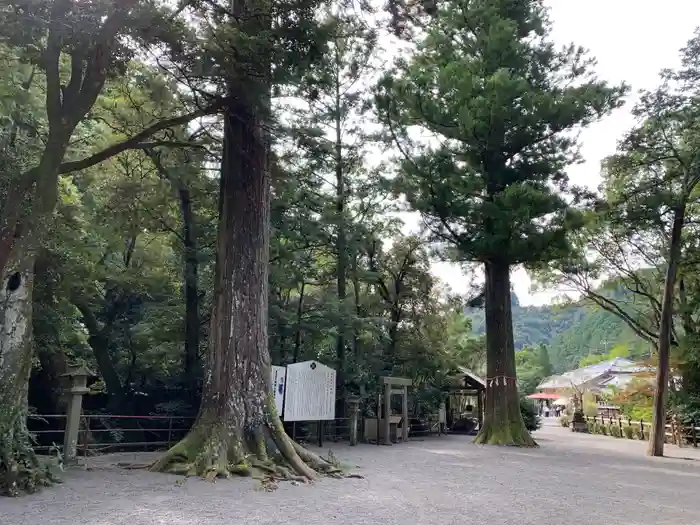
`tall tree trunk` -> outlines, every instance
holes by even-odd
[[[185,296],[185,345],[183,361],[183,376],[185,387],[188,391],[191,399],[196,399],[198,390],[199,376],[198,372],[200,329],[198,276],[198,252],[196,236],[194,229],[194,219],[190,192],[187,188],[180,187],[178,191],[182,220],[182,236],[184,248],[183,265]]]
[[[188,474],[198,474],[208,479],[231,474],[249,475],[256,469],[284,477],[314,478],[317,470],[331,469],[328,463],[295,444],[286,434],[276,410],[271,384],[268,326],[268,280],[270,225],[270,181],[267,163],[268,149],[263,117],[255,100],[238,99],[230,104],[225,115],[224,147],[221,175],[221,194],[214,307],[212,320],[208,366],[198,418],[187,436],[167,452],[152,466],[152,470]],[[231,91],[241,98],[246,88]]]
[[[126,387],[121,380],[109,351],[110,341],[110,333],[113,327],[111,319],[101,327],[89,303],[79,296],[76,291],[72,295],[71,301],[81,314],[82,320],[88,332],[88,343],[92,350],[100,375],[104,382],[109,397],[108,404],[109,410],[122,410],[127,397]]]
[[[61,375],[68,371],[68,359],[60,343],[60,325],[56,324],[54,308],[58,300],[55,281],[52,277],[49,255],[41,252],[37,255],[34,267],[34,279],[32,309],[32,331],[34,346],[39,366],[33,370],[29,384],[29,403],[41,414],[57,414],[65,412],[65,397],[62,393]],[[49,421],[44,423],[46,429],[63,427],[63,421]]]
[[[354,300],[354,307],[355,321],[358,321],[362,317],[361,304],[361,298],[360,281],[358,273],[358,258],[356,250],[352,259],[352,276]],[[357,360],[360,350],[360,342],[358,334],[358,328],[354,326],[352,331],[353,341],[353,354],[355,359]]]
[[[305,282],[302,280],[299,293],[296,316],[296,323],[295,340],[293,352],[292,363],[297,363],[301,352],[302,335],[301,325],[304,305],[305,293]]]
[[[337,235],[336,243],[337,259],[336,277],[339,312],[337,328],[336,349],[337,372],[336,379],[336,417],[343,418],[345,410],[345,383],[346,339],[347,324],[345,304],[347,295],[346,291],[347,269],[348,264],[345,213],[346,192],[345,187],[345,176],[343,166],[342,128],[342,109],[340,72],[336,70],[335,89],[335,147],[336,207]]]
[[[27,430],[28,386],[33,360],[32,319],[32,297],[34,273],[35,253],[43,233],[42,228],[45,218],[52,213],[56,203],[58,170],[65,151],[68,138],[57,139],[54,133],[50,132],[45,149],[38,166],[26,172],[16,186],[22,186],[21,194],[15,195],[16,187],[9,192],[0,212],[0,275],[2,279],[0,293],[0,493],[14,495],[24,491],[31,492],[51,482],[51,476],[47,471],[40,468]],[[18,205],[25,207],[19,212],[15,211]]]
[[[510,279],[510,268],[508,262],[498,261],[490,261],[485,264],[485,312],[487,357],[486,400],[484,424],[473,442],[483,444],[508,445],[528,447],[537,446],[527,430],[521,414],[517,387],[515,357],[512,322]]]
[[[652,412],[652,424],[649,439],[648,456],[662,456],[664,447],[666,418],[666,402],[669,379],[669,363],[672,332],[674,293],[681,253],[682,232],[685,219],[685,205],[675,210],[668,248],[669,257],[663,293],[658,345],[658,361]]]
[[[398,341],[399,337],[398,333],[399,325],[402,319],[403,312],[397,298],[396,302],[391,305],[390,316],[389,337],[387,349],[387,357],[390,359],[386,366],[391,366],[392,368],[396,360],[396,349],[398,346]]]
[[[48,483],[50,477],[41,469],[34,453],[26,424],[28,405],[27,397],[29,376],[31,372],[33,355],[32,334],[32,294],[34,266],[34,257],[30,251],[21,251],[18,243],[13,250],[13,257],[7,261],[6,272],[2,277],[0,293],[0,495],[17,495],[21,492],[31,492]]]

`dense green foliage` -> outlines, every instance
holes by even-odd
[[[535,392],[537,385],[544,379],[552,375],[553,369],[550,361],[548,349],[542,344],[535,348],[524,348],[516,353],[516,363],[518,382],[518,390],[520,394],[524,396]]]
[[[485,280],[484,291],[488,378],[487,417],[476,441],[504,444],[534,444],[523,429],[517,404],[510,283],[510,267],[521,264],[535,266],[570,255],[569,233],[583,227],[581,208],[588,195],[569,186],[565,168],[579,159],[575,131],[597,120],[620,105],[626,86],[612,86],[594,77],[594,61],[575,45],[557,49],[550,37],[551,24],[542,1],[480,0],[465,2],[447,0],[437,3],[434,16],[410,59],[398,59],[395,67],[381,82],[377,98],[379,110],[404,156],[393,183],[396,193],[422,214],[429,235],[447,257],[457,261],[483,264]],[[410,127],[418,127],[433,142],[410,140]]]
[[[182,44],[170,58],[181,62],[183,69],[168,71],[125,54],[118,78],[108,77],[77,129],[68,157],[81,157],[127,140],[154,123],[164,129],[100,158],[100,165],[76,166],[57,178],[55,211],[50,211],[36,263],[33,324],[37,358],[30,386],[30,406],[41,413],[61,412],[60,376],[70,366],[84,362],[94,373],[86,410],[144,414],[161,411],[190,413],[197,408],[212,305],[218,212],[218,179],[211,166],[220,159],[221,130],[205,121],[183,126],[189,119],[170,121],[194,103],[185,96],[212,71],[191,72],[200,53],[209,53],[207,65],[214,70],[222,59],[220,40],[209,50],[183,27],[175,27]],[[272,363],[279,364],[317,358],[343,371],[342,387],[371,399],[380,373],[412,377],[423,397],[435,402],[435,389],[458,363],[479,368],[484,360],[480,337],[470,337],[470,324],[455,313],[463,309],[460,298],[449,296],[429,271],[429,248],[421,239],[400,233],[400,223],[386,214],[395,207],[382,188],[376,170],[366,160],[373,139],[362,127],[376,60],[376,29],[363,26],[352,17],[330,8],[317,27],[279,27],[278,42],[287,42],[271,60],[289,67],[286,79],[276,70],[275,124],[269,329]],[[48,109],[42,96],[46,75],[28,67],[22,54],[33,40],[8,41],[3,49],[2,145],[6,154],[23,155],[16,163],[31,166],[39,155],[28,144],[37,137],[24,131],[40,124]],[[304,46],[317,46],[318,62],[294,64],[290,57],[308,56]],[[70,72],[70,48],[62,49],[60,75]],[[208,85],[213,106],[223,103],[216,86]],[[344,294],[340,296],[337,269],[342,259]],[[210,13],[216,31],[224,31],[219,13]],[[336,342],[343,331],[342,362]],[[129,12],[121,23],[143,14]],[[190,86],[182,94],[178,81]],[[41,30],[52,31],[54,20]],[[223,34],[234,43],[239,36]]]
[[[521,399],[520,404],[520,409],[524,422],[526,429],[531,432],[535,431],[541,427],[541,419],[537,412],[534,404],[530,401],[526,399]]]
[[[380,375],[410,377],[414,382],[412,405],[424,412],[437,407],[450,374],[462,365],[488,377],[483,442],[535,445],[526,431],[538,427],[536,415],[518,399],[551,374],[621,354],[643,360],[667,330],[674,372],[683,379],[668,405],[689,415],[700,411],[700,286],[697,230],[700,132],[700,36],[690,41],[679,70],[663,72],[660,89],[645,94],[634,112],[642,121],[606,163],[599,194],[569,185],[566,168],[580,160],[576,132],[620,106],[626,87],[609,85],[595,76],[593,60],[575,44],[559,49],[551,41],[551,23],[542,0],[446,0],[423,6],[391,1],[389,23],[366,3],[307,0],[240,0],[229,10],[214,2],[76,2],[72,0],[15,0],[0,11],[0,387],[0,492],[13,494],[45,484],[26,429],[27,409],[53,414],[65,411],[62,374],[79,363],[93,371],[84,410],[91,412],[196,414],[205,387],[217,381],[220,393],[257,396],[257,414],[246,420],[220,434],[241,443],[217,443],[225,452],[259,442],[262,419],[279,444],[290,446],[261,386],[268,368],[314,358],[337,368],[338,415],[350,393],[360,395],[364,412],[373,412]],[[584,294],[578,304],[522,307],[510,291],[510,271],[521,264],[545,281],[572,284]],[[473,297],[456,296],[430,272],[434,256],[484,269],[483,311]],[[194,471],[207,476],[231,473],[226,457],[211,453]],[[422,216],[425,229],[408,234],[395,213],[405,204]],[[415,47],[405,55],[388,57],[384,44],[411,33]],[[238,369],[257,370],[255,390],[222,375]],[[619,402],[630,412],[650,395],[641,388]],[[284,457],[302,477],[312,478],[293,449]],[[376,155],[387,144],[395,157]],[[196,449],[174,455],[200,458]]]

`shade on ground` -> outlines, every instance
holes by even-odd
[[[324,480],[312,486],[282,485],[273,493],[258,491],[249,481],[236,479],[209,484],[193,478],[180,485],[176,477],[104,467],[111,459],[92,460],[92,470],[70,473],[64,484],[33,496],[14,500],[0,499],[0,524],[5,525],[280,525],[431,525],[436,524],[559,525],[574,523],[581,525],[697,525],[700,521],[700,460],[645,458],[644,443],[599,436],[576,435],[550,424],[538,433],[541,449],[527,450],[475,446],[464,436],[435,437],[391,447],[365,445],[354,448],[334,446],[335,456],[358,465],[365,479]],[[675,455],[700,457],[693,449],[669,449]]]

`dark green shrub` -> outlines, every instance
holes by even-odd
[[[624,437],[628,439],[635,439],[635,435],[633,426],[627,425],[623,425],[622,429]]]
[[[588,432],[591,434],[597,433],[596,424],[590,421],[587,421]]]
[[[612,424],[608,426],[608,431],[609,435],[617,438],[621,438],[622,436],[621,430],[618,424]]]
[[[541,427],[541,419],[531,401],[521,397],[520,402],[520,410],[526,427],[529,432],[533,432]]]

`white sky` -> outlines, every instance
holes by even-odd
[[[656,87],[659,69],[678,66],[678,52],[691,37],[696,26],[700,26],[700,3],[695,0],[666,0],[662,2],[647,0],[589,0],[582,2],[571,0],[548,0],[554,27],[554,39],[561,44],[572,42],[587,48],[598,60],[597,73],[600,78],[613,82],[625,81],[632,86],[633,94],[625,106],[581,134],[582,152],[586,163],[569,168],[569,174],[572,182],[596,188],[600,181],[599,171],[600,161],[615,150],[617,140],[632,126],[633,120],[629,112],[637,91]],[[558,294],[556,290],[530,294],[530,280],[524,270],[518,268],[513,275],[513,286],[522,304],[547,304]],[[457,266],[446,263],[435,263],[433,271],[455,291],[466,292],[469,281]],[[418,228],[419,220],[415,216],[410,218],[404,215],[408,228]]]

